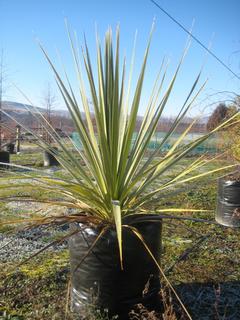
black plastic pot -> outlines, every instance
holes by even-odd
[[[7,148],[7,150],[10,154],[14,154],[14,152],[15,144],[13,143],[9,143],[6,148]]]
[[[240,227],[240,180],[236,180],[225,178],[221,178],[218,182],[218,192],[217,205],[216,216],[215,218],[217,222],[223,225],[233,227]]]
[[[53,166],[58,166],[59,164],[59,163],[54,154],[57,154],[58,151],[56,147],[52,147],[52,151],[51,153],[47,151],[44,151],[43,153],[43,157],[44,167]]]
[[[100,309],[107,309],[110,316],[118,314],[120,319],[127,319],[128,313],[136,303],[142,303],[147,306],[160,304],[160,300],[158,294],[160,288],[159,273],[158,269],[153,261],[138,238],[133,234],[131,230],[123,228],[123,260],[124,270],[121,270],[119,259],[119,252],[115,228],[110,228],[106,233],[98,242],[92,251],[85,259],[79,267],[79,263],[87,253],[92,244],[99,234],[99,228],[95,227],[88,227],[84,229],[84,226],[75,224],[72,228],[76,228],[82,231],[71,237],[69,241],[72,282],[71,302],[72,310],[83,318],[87,309],[91,304]],[[123,223],[133,226],[139,230],[156,259],[158,262],[160,260],[161,248],[161,234],[162,224],[161,220],[151,221],[152,215],[141,216],[141,220],[137,221],[139,216],[135,215],[127,218]],[[148,290],[143,294],[146,285],[149,280]]]
[[[5,151],[0,151],[0,162],[8,164],[10,161],[10,156],[9,152]],[[9,166],[2,164],[0,164],[0,168],[9,168]]]

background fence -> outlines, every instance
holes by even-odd
[[[209,138],[190,152],[191,155],[196,155],[205,153],[210,154],[216,154],[223,151],[223,145],[226,145],[226,141],[223,141],[222,137],[218,134],[214,134]],[[173,145],[180,136],[181,135],[176,133],[172,134],[170,138],[168,138],[166,142],[162,143],[164,138],[166,134],[165,132],[156,132],[152,138],[148,145],[148,149],[153,151],[157,149],[164,153],[170,150]],[[203,136],[203,134],[199,133],[190,133],[183,140],[182,144],[186,144],[195,140]],[[82,146],[78,133],[74,132],[72,135],[72,140],[81,150]],[[132,140],[132,144],[133,146],[137,136],[137,133],[135,133]]]

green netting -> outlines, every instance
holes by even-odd
[[[152,138],[148,145],[148,149],[152,151],[159,149],[161,153],[162,152],[164,153],[169,151],[178,138],[179,138],[180,134],[173,134],[162,146],[161,143],[166,133],[162,132],[156,132],[156,133]],[[211,154],[215,154],[221,152],[220,144],[219,142],[219,138],[216,134],[201,144],[191,151],[190,155],[199,155],[205,153]],[[185,138],[182,143],[185,144],[189,143],[189,142],[193,141],[202,136],[202,134],[196,133],[189,133]],[[74,132],[72,135],[72,139],[76,146],[80,149],[82,148],[81,140],[80,139],[78,133]],[[137,137],[137,133],[134,133],[132,141],[132,146],[133,146],[135,142]]]
[[[80,149],[82,149],[82,144],[79,136],[77,132],[73,132],[71,135],[71,138],[73,142],[76,146],[77,147]]]

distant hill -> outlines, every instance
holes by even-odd
[[[34,114],[36,114],[36,110],[44,115],[46,113],[46,109],[39,107],[34,107],[31,105],[17,102],[9,101],[3,101],[2,106],[3,110],[7,112],[10,116],[27,128],[35,129],[39,129],[39,123]],[[71,120],[69,112],[66,110],[53,109],[51,112],[51,121],[54,128],[58,128],[62,129],[65,133],[69,134],[75,131],[73,122]],[[167,132],[171,127],[174,122],[175,117],[162,117],[159,122],[157,127],[157,131],[163,132]],[[205,132],[206,128],[206,123],[209,118],[203,117],[196,122],[190,132]],[[193,119],[190,117],[185,117],[182,122],[177,128],[176,132],[183,132],[192,121]],[[3,114],[2,116],[2,121],[10,129],[15,130],[16,123]],[[137,120],[136,127],[137,132],[140,128],[143,118],[142,116],[139,116]],[[97,124],[92,114],[94,127]],[[7,136],[7,130],[3,129],[5,132],[5,136]],[[85,117],[82,111],[83,120]]]
[[[2,127],[2,131],[5,139],[10,138],[15,130],[16,124],[19,123],[24,127],[32,129],[38,129],[41,127],[36,117],[37,113],[39,112],[44,115],[46,113],[46,109],[39,107],[35,107],[31,105],[17,102],[9,101],[2,101],[2,107],[3,111],[7,112],[10,117],[6,116],[7,115],[2,114],[2,122],[6,125]],[[69,114],[68,110],[61,110],[53,109],[51,112],[51,121],[54,128],[60,128],[66,133],[72,133],[74,130],[74,126]],[[16,120],[17,121],[12,121],[11,117]]]
[[[20,112],[28,112],[27,109],[34,110],[33,106],[26,104],[16,102],[8,101],[4,101],[3,100],[2,105],[3,110],[9,111]],[[38,109],[39,111],[43,111],[45,109],[39,108]]]
[[[20,102],[7,101],[3,101],[2,104],[3,110],[7,111],[8,112],[23,113],[27,113],[31,112],[35,113],[36,112],[35,109],[44,114],[46,111],[46,109],[42,107],[38,107],[27,104],[19,103]],[[67,110],[57,109],[53,108],[51,112],[54,115],[64,116],[68,117],[70,116],[68,111]]]

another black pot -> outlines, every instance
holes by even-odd
[[[240,227],[240,180],[236,180],[228,178],[221,178],[218,182],[218,190],[217,209],[215,218],[217,222],[223,225],[233,227]]]
[[[14,154],[14,152],[15,144],[13,143],[9,143],[7,146],[7,150],[10,154]]]
[[[44,167],[53,166],[58,166],[59,164],[59,163],[54,154],[58,155],[57,154],[58,150],[56,147],[52,147],[52,152],[44,151],[43,154]]]
[[[129,229],[123,228],[123,260],[124,270],[120,269],[119,254],[116,232],[114,228],[110,228],[98,242],[91,253],[87,256],[82,264],[78,267],[79,263],[88,251],[90,247],[99,234],[100,229],[92,227],[83,228],[83,226],[75,224],[71,228],[82,229],[79,233],[71,237],[69,241],[72,283],[71,303],[73,311],[78,313],[78,315],[84,317],[87,308],[92,305],[100,309],[108,309],[110,316],[118,314],[120,319],[127,319],[128,313],[136,303],[142,303],[147,306],[160,304],[160,300],[158,294],[160,288],[159,273],[158,269],[141,242]],[[133,226],[138,229],[158,262],[160,261],[161,247],[161,234],[162,224],[161,220],[151,221],[153,216],[156,220],[156,215],[149,215],[141,216],[141,220],[138,221],[139,214],[127,218],[123,223]],[[147,292],[143,294],[146,285],[149,280],[149,286]]]
[[[9,152],[5,151],[0,151],[0,162],[8,164],[10,161],[10,156]],[[9,168],[9,166],[8,165],[0,164],[0,168]]]

